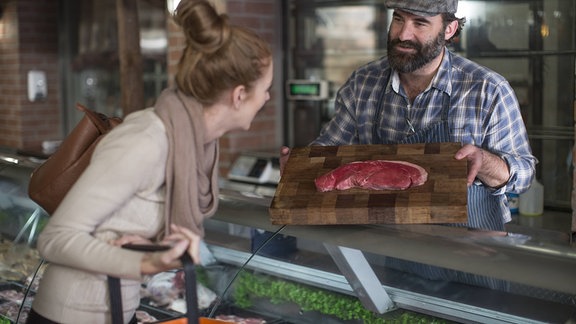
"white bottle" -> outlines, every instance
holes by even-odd
[[[515,193],[506,193],[507,198],[508,202],[509,209],[512,215],[513,214],[518,214],[519,212],[519,195]]]
[[[520,195],[519,200],[519,214],[527,216],[538,216],[543,214],[544,194],[544,188],[542,184],[535,178],[534,178],[532,183],[529,189],[525,192]]]

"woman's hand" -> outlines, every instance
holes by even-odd
[[[111,240],[110,243],[111,244],[115,246],[122,246],[126,244],[153,244],[153,242],[148,239],[145,238],[138,235],[132,234],[127,234],[115,240]]]
[[[189,243],[187,250],[193,260],[195,264],[199,264],[201,260],[200,259],[200,247],[201,237],[188,229],[174,224],[171,224],[171,234],[166,237],[163,241],[165,243],[170,244],[171,241],[187,240]]]
[[[189,253],[195,263],[200,263],[200,242],[201,238],[186,228],[175,225],[171,225],[172,233],[165,238],[160,244],[172,246],[169,250],[161,252],[156,252],[146,253],[142,259],[141,264],[141,273],[145,275],[149,274],[153,274],[183,267],[180,258],[185,253]]]

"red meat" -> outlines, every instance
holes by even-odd
[[[344,190],[352,188],[358,188],[376,190],[404,190],[412,187],[421,185],[426,182],[428,174],[425,169],[413,163],[402,161],[374,160],[368,161],[358,161],[349,163],[341,166],[315,179],[315,184],[318,191],[325,192],[335,190]]]

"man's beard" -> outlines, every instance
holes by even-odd
[[[387,49],[388,47],[388,59],[391,66],[393,68],[401,73],[408,73],[416,71],[424,66],[440,55],[445,45],[444,33],[439,33],[435,40],[428,43],[422,44],[410,41],[401,41],[397,39],[392,40],[388,35]],[[408,47],[416,50],[416,54],[408,54],[400,52],[396,49],[397,44],[406,48]]]

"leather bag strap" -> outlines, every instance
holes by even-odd
[[[184,253],[181,258],[183,265],[185,280],[185,294],[187,310],[186,315],[189,324],[199,324],[199,316],[197,292],[195,266],[193,260],[188,253]],[[110,309],[113,324],[123,324],[123,314],[121,290],[120,279],[118,278],[108,276],[108,284],[110,299]]]
[[[110,302],[110,308],[112,320],[112,324],[123,324],[124,320],[123,319],[123,308],[122,303],[121,288],[120,279],[114,277],[108,276],[108,283]]]
[[[79,103],[77,103],[76,106],[77,110],[84,112],[86,117],[90,119],[92,123],[97,129],[100,134],[104,134],[108,133],[111,129],[119,124],[122,120],[117,117],[108,117],[103,114],[90,109],[86,107]]]
[[[196,281],[195,266],[193,260],[188,253],[184,253],[181,258],[183,265],[185,277],[185,295],[187,308],[186,317],[188,321],[188,324],[199,324],[199,315],[197,293]]]

